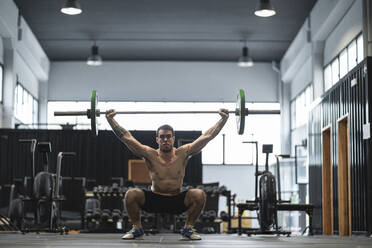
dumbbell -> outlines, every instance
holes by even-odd
[[[119,187],[119,194],[122,198],[124,196],[128,189],[127,187],[123,186],[121,187]]]
[[[113,222],[118,222],[121,217],[122,217],[121,215],[121,211],[118,209],[113,209],[112,212],[112,216]]]
[[[112,186],[106,186],[107,188],[107,195],[105,196],[113,196],[113,190]]]
[[[182,187],[182,191],[186,191],[193,188],[192,186],[188,185],[183,185]]]
[[[106,222],[112,217],[111,212],[109,209],[103,209],[101,217],[101,221],[104,222]]]
[[[200,220],[201,218],[202,222],[207,222],[208,218],[208,212],[205,211],[201,213],[203,214],[200,215]]]
[[[205,186],[204,188],[204,192],[207,194],[212,194],[213,192],[213,187],[211,186]]]
[[[119,188],[117,183],[113,183],[111,189],[111,193],[114,197],[115,196],[119,195]]]
[[[109,187],[110,186],[104,186],[103,189],[103,196],[105,197],[110,196]]]
[[[186,220],[187,216],[186,212],[184,212],[177,217],[182,220]]]
[[[196,187],[197,189],[201,189],[201,190],[205,191],[205,186],[203,185],[197,185]]]
[[[98,187],[94,186],[96,187],[93,187],[93,195],[96,197],[98,197]]]
[[[225,195],[226,195],[228,191],[226,186],[222,186],[218,188],[218,194]]]
[[[152,222],[154,218],[154,214],[152,214],[142,211],[141,216],[143,217],[143,221],[147,223],[150,222]]]
[[[212,186],[211,193],[211,197],[213,197],[217,195],[219,195],[219,187],[217,186]]]
[[[102,210],[100,208],[96,208],[95,210],[94,208],[93,214],[93,218],[96,220],[100,220],[102,215]]]
[[[215,229],[212,227],[203,227],[202,229],[202,233],[205,234],[211,234],[216,233]]]
[[[85,200],[85,217],[86,217],[88,221],[90,221],[97,216],[94,215],[97,214],[94,212],[98,209],[99,209],[100,204],[98,200],[97,199],[89,198]]]
[[[97,195],[102,197],[103,195],[103,186],[102,185],[98,185],[97,190]]]
[[[212,222],[214,221],[216,216],[216,212],[214,210],[211,210],[203,212],[202,216],[200,217],[202,218],[204,222]]]
[[[125,209],[122,211],[122,217],[124,220],[128,219],[128,215]]]
[[[214,210],[209,210],[208,213],[208,218],[210,222],[212,222],[216,219],[217,215],[216,211]]]
[[[220,217],[222,221],[228,221],[229,219],[228,213],[224,212],[226,211],[221,211],[220,213]]]
[[[93,218],[93,209],[89,209],[85,211],[85,218],[89,223]]]
[[[121,189],[124,194],[129,190],[129,188],[125,186],[122,186]]]
[[[92,210],[94,209],[89,209],[85,211],[85,219],[89,222],[96,220],[99,220],[101,217],[101,209],[97,208],[96,209]]]

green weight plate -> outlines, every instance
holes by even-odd
[[[91,131],[92,131],[94,135],[98,136],[98,125],[96,117],[96,109],[98,102],[98,97],[95,90],[92,91],[91,100],[91,109],[88,118],[92,119],[91,120]]]
[[[245,123],[245,114],[246,116],[245,110],[246,112],[245,105],[245,95],[244,90],[240,89],[237,96],[236,109],[236,114],[237,130],[239,135],[241,135],[244,133]]]

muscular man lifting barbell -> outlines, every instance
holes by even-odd
[[[219,113],[221,118],[214,126],[209,129],[193,142],[182,146],[178,148],[174,147],[175,138],[173,128],[168,125],[164,125],[158,128],[156,135],[156,141],[160,147],[156,150],[140,143],[125,129],[118,124],[113,118],[116,114],[115,110],[111,110],[107,111],[106,116],[107,120],[118,138],[134,153],[144,159],[149,170],[152,183],[151,191],[135,188],[128,190],[125,196],[125,206],[130,219],[133,225],[132,229],[121,238],[126,239],[138,239],[143,237],[144,233],[141,225],[140,214],[141,209],[147,212],[156,213],[162,213],[179,214],[187,211],[187,218],[184,226],[181,230],[181,234],[185,239],[196,240],[202,239],[195,231],[193,227],[204,207],[206,199],[204,191],[197,189],[191,189],[181,192],[186,167],[188,159],[193,155],[199,153],[206,144],[218,135],[228,119],[229,113],[228,109],[220,109]]]

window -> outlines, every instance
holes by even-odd
[[[309,86],[305,89],[305,105],[306,111],[307,113],[310,109],[310,106],[312,102],[312,88],[313,87]],[[306,121],[307,123],[307,120]]]
[[[307,124],[308,120],[308,115],[312,101],[313,96],[312,95],[312,87],[310,84],[291,101],[291,129],[293,130],[303,125]]]
[[[364,59],[363,40],[363,35],[361,34],[351,42],[346,48],[342,50],[340,54],[330,63],[324,67],[324,91],[327,91],[350,71],[359,63]]]
[[[31,122],[35,123],[38,123],[38,102],[34,97],[33,100],[33,108],[32,117],[33,121]]]
[[[339,80],[340,76],[339,78],[339,61],[337,57],[332,63],[331,65],[332,73],[332,85],[336,84]]]
[[[27,124],[36,123],[38,122],[38,102],[26,89],[25,90],[21,84],[17,84],[15,89],[14,100],[14,113],[15,117],[19,122]]]
[[[3,66],[4,65],[0,64],[0,101],[1,103],[3,99],[2,98],[3,82]]]
[[[364,54],[363,39],[363,35],[359,35],[359,37],[357,39],[357,62],[360,63],[364,58]]]
[[[356,66],[357,62],[357,56],[356,45],[356,41],[354,40],[355,41],[351,42],[347,49],[348,49],[348,66],[349,64],[348,70],[350,71]]]
[[[260,146],[263,144],[274,144],[274,154],[280,154],[280,115],[250,115],[246,117],[246,123],[244,135],[238,135],[236,128],[236,119],[234,114],[230,114],[230,118],[219,135],[212,140],[203,150],[202,155],[202,164],[223,164],[223,134],[225,134],[225,164],[252,164],[255,160],[254,147],[248,144],[243,144],[242,141],[253,140],[258,141]],[[192,114],[132,115],[129,114],[125,115],[117,115],[115,119],[128,130],[154,130],[161,125],[166,123],[172,126],[177,130],[192,130],[205,131],[217,122],[219,118],[219,114]],[[207,103],[179,102],[100,102],[98,108],[102,110],[110,109],[138,111],[146,109],[147,111],[186,110],[216,111],[221,107],[229,109],[235,109],[235,103],[229,103],[211,102]],[[71,111],[90,108],[90,102],[48,102],[48,123],[74,124],[78,123],[76,129],[90,129],[90,120],[83,116],[54,116],[54,111]],[[279,103],[247,103],[246,108],[254,110],[273,109],[277,110],[281,109]],[[98,119],[99,129],[108,130],[112,130],[102,114]],[[259,149],[259,158],[261,164],[265,162],[264,153],[263,155]],[[275,162],[274,156],[270,156],[271,163]],[[49,128],[56,128],[54,125]]]
[[[345,49],[341,52],[340,57],[340,78],[344,77],[347,74],[348,70],[348,64],[347,49]]]
[[[295,129],[296,127],[296,110],[295,105],[296,101],[294,100],[295,101],[291,101],[291,130]]]
[[[324,91],[326,91],[332,87],[332,75],[331,66],[329,65],[325,68],[324,73],[324,82],[325,86]]]
[[[300,94],[296,99],[296,127],[298,127],[302,125],[303,113],[303,112],[299,110],[303,109],[303,100],[302,102],[303,98],[303,94]]]

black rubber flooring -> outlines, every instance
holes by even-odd
[[[264,248],[284,247],[315,248],[321,247],[330,248],[359,248],[372,247],[372,238],[363,236],[344,237],[332,236],[295,237],[261,236],[253,236],[249,237],[245,235],[241,236],[234,235],[216,234],[202,235],[202,241],[180,241],[180,235],[174,234],[161,234],[145,236],[144,240],[135,240],[127,241],[121,239],[121,234],[71,234],[67,235],[51,234],[39,234],[29,233],[24,235],[20,234],[0,234],[0,247],[15,248],[22,247],[45,247],[49,248],[58,247],[78,248],[83,247],[88,247],[92,248],[101,247],[117,247],[126,248],[133,247],[137,248],[152,247],[157,248],[168,247],[191,248],[201,247],[216,248],[251,248],[255,247]]]

